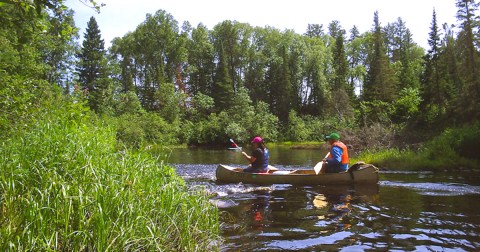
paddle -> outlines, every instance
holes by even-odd
[[[233,139],[229,139],[231,143],[233,143],[236,147],[237,149],[242,150],[242,148],[237,145],[234,141]]]
[[[268,165],[268,170],[271,171],[277,171],[279,170],[275,167],[270,165]],[[233,139],[229,139],[231,143],[233,143],[236,147],[238,149],[242,150],[242,148],[237,145]]]
[[[321,171],[324,163],[323,160],[322,161],[317,163],[314,168],[316,174],[318,175]],[[328,157],[330,154],[330,152],[328,152],[325,157],[324,159]]]

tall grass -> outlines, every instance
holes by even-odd
[[[447,129],[440,135],[425,143],[422,147],[417,150],[399,150],[394,148],[377,151],[371,151],[363,152],[359,157],[352,159],[352,163],[359,161],[364,161],[368,163],[372,163],[384,168],[400,169],[407,170],[430,170],[447,169],[449,170],[463,168],[476,169],[480,169],[480,124],[476,124],[453,129]]]
[[[215,247],[219,230],[217,209],[207,202],[207,196],[197,192],[188,192],[182,179],[176,175],[173,169],[165,165],[162,161],[148,154],[126,150],[119,153],[116,149],[115,131],[111,128],[93,123],[88,123],[75,120],[62,119],[65,111],[58,111],[56,115],[52,115],[39,121],[29,132],[15,136],[0,144],[0,251],[15,250],[44,251],[53,250],[74,251],[167,250],[184,251],[207,250]]]

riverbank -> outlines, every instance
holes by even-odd
[[[287,141],[285,142],[280,142],[268,143],[268,146],[279,147],[288,147],[292,149],[322,149],[322,145],[323,147],[325,144],[325,142],[318,141],[314,141],[298,142]]]
[[[351,163],[359,161],[363,161],[374,164],[385,169],[404,170],[462,170],[466,169],[475,170],[480,170],[480,124],[476,124],[464,126],[459,128],[449,128],[445,130],[441,134],[422,144],[421,146],[414,149],[407,149],[401,150],[397,148],[391,148],[380,150],[370,150],[364,151],[357,157],[353,158]]]
[[[72,104],[66,103],[54,110],[49,110],[26,130],[0,142],[0,184],[2,199],[0,218],[0,250],[5,251],[11,250],[102,251],[140,250],[179,251],[209,250],[216,249],[219,234],[218,211],[208,200],[207,195],[199,191],[190,191],[182,178],[178,176],[173,168],[165,164],[163,160],[145,152],[124,149],[119,151],[114,128],[92,120]]]

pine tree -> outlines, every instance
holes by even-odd
[[[372,53],[369,57],[369,67],[367,77],[364,85],[362,97],[364,101],[371,101],[378,100],[386,102],[390,102],[394,100],[395,96],[397,81],[385,52],[384,39],[378,16],[378,12],[374,12],[374,20],[373,39],[372,44],[373,48]]]
[[[222,45],[218,54],[219,58],[214,79],[214,83],[212,93],[213,99],[214,97],[215,104],[218,109],[223,110],[228,109],[230,105],[230,101],[234,95],[233,88],[232,80],[229,74],[228,65],[225,58],[225,53]]]
[[[474,31],[479,29],[479,18],[475,14],[480,4],[473,0],[457,0],[456,5],[458,9],[457,12],[457,20],[460,21],[460,26],[461,30],[458,39],[458,44],[461,55],[461,73],[464,83],[460,90],[459,100],[458,104],[459,106],[457,114],[464,115],[464,119],[467,120],[472,117],[472,113],[480,117],[480,82],[478,62],[479,60],[478,52],[476,46],[478,43],[478,33],[474,32]]]
[[[335,40],[333,48],[333,85],[331,89],[332,90],[334,111],[338,116],[341,121],[345,114],[353,114],[352,112],[351,103],[350,99],[354,99],[354,88],[352,85],[348,85],[347,78],[349,68],[347,58],[345,51],[345,31],[338,23],[338,29],[332,33],[336,37],[332,38]]]
[[[97,23],[94,17],[91,17],[87,25],[86,33],[84,35],[84,42],[83,40],[81,51],[78,55],[79,61],[77,68],[80,83],[88,95],[87,97],[90,108],[97,112],[100,112],[106,104],[110,95],[109,88],[110,84],[108,78],[106,55],[104,47],[104,41],[101,37],[101,34]]]
[[[423,99],[424,107],[430,104],[434,104],[439,107],[444,107],[445,103],[445,97],[443,93],[444,91],[440,85],[440,76],[438,63],[440,51],[440,34],[437,22],[436,10],[433,10],[431,30],[429,34],[428,45],[429,43],[430,48],[424,58],[425,62],[425,69],[422,82],[423,86]]]

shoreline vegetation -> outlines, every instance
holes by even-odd
[[[467,169],[480,170],[480,122],[474,124],[456,128],[447,128],[439,135],[421,144],[420,147],[400,149],[398,148],[387,148],[380,150],[368,150],[363,152],[357,157],[352,160],[357,161],[364,161],[381,167],[386,169],[399,170],[462,170]]]
[[[76,104],[62,103],[63,109],[50,110],[23,132],[12,137],[0,144],[0,165],[2,172],[0,176],[1,199],[0,228],[0,250],[36,251],[41,250],[70,251],[119,251],[123,250],[160,251],[204,251],[218,248],[219,235],[218,210],[209,202],[207,193],[188,190],[183,179],[176,174],[174,169],[163,162],[160,158],[143,151],[127,149],[119,149],[114,128],[105,125],[101,122],[92,122],[88,115],[92,112],[83,113]],[[69,113],[74,119],[62,116]]]
[[[455,128],[447,128],[441,134],[421,143],[411,144],[402,144],[402,147],[395,147],[390,146],[386,147],[376,143],[374,149],[362,148],[355,150],[358,154],[351,157],[351,164],[361,161],[373,164],[383,169],[394,170],[458,170],[471,169],[480,170],[480,157],[479,153],[480,135],[480,123],[476,123],[472,125]],[[304,149],[321,150],[327,148],[324,141],[306,141],[302,142],[288,141],[283,142],[271,142],[266,145],[269,147],[286,147],[292,149]],[[160,147],[169,149],[180,148],[225,148],[225,145],[205,146],[198,146],[192,147],[185,145],[175,145]],[[362,143],[346,141],[346,144],[352,146],[358,146]],[[248,145],[248,143],[243,143],[243,145]]]
[[[373,28],[361,33],[356,26],[347,31],[337,20],[324,27],[320,24],[309,24],[305,34],[268,27],[254,27],[249,24],[226,20],[209,29],[201,23],[194,27],[186,23],[180,27],[172,15],[161,9],[147,16],[134,30],[112,41],[110,48],[106,48],[97,21],[91,16],[80,46],[78,30],[74,22],[74,11],[65,6],[65,0],[0,1],[0,176],[0,251],[217,251],[221,245],[218,209],[210,203],[205,192],[189,190],[185,183],[165,161],[165,156],[155,155],[146,150],[158,148],[182,148],[182,144],[201,146],[220,144],[231,138],[243,144],[256,134],[274,145],[292,148],[321,148],[321,142],[324,134],[335,131],[356,151],[363,150],[360,159],[391,169],[478,169],[480,138],[480,59],[474,31],[480,30],[480,23],[474,21],[478,6],[474,1],[457,0],[458,34],[446,23],[441,33],[433,11],[428,51],[414,42],[403,19],[382,26],[378,11],[373,14]],[[397,145],[395,136],[420,138],[420,145]],[[98,11],[101,7],[96,1],[86,0]],[[428,136],[417,135],[433,127]],[[354,93],[361,86],[361,94]]]

